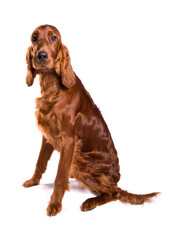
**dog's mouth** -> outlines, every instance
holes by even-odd
[[[50,70],[54,68],[54,64],[51,58],[48,57],[47,59],[43,60],[39,59],[36,57],[34,57],[33,60],[33,67],[37,70]]]

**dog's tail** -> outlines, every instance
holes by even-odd
[[[147,194],[136,194],[128,193],[128,192],[121,189],[117,187],[116,192],[116,200],[119,200],[125,203],[129,203],[135,205],[140,205],[144,203],[145,202],[151,202],[151,200],[152,198],[157,196],[159,193],[160,192],[156,192]]]

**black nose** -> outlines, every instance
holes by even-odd
[[[48,54],[45,52],[37,52],[36,57],[38,59],[40,60],[38,61],[46,61],[48,58]]]

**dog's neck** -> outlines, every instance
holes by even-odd
[[[59,95],[61,91],[61,87],[62,88],[60,79],[55,72],[45,72],[43,73],[39,73],[39,79],[41,94],[42,97],[47,97],[51,96],[55,97]]]

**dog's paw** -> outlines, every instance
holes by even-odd
[[[59,213],[60,213],[62,209],[62,205],[59,203],[54,204],[50,203],[47,208],[47,215],[50,216],[55,216]]]
[[[26,181],[21,185],[26,188],[34,186],[39,184],[39,182],[37,180],[31,179]]]
[[[88,199],[84,202],[83,203],[81,207],[81,209],[83,212],[88,211],[93,209],[97,206],[96,202],[93,198],[89,198],[91,199]]]

